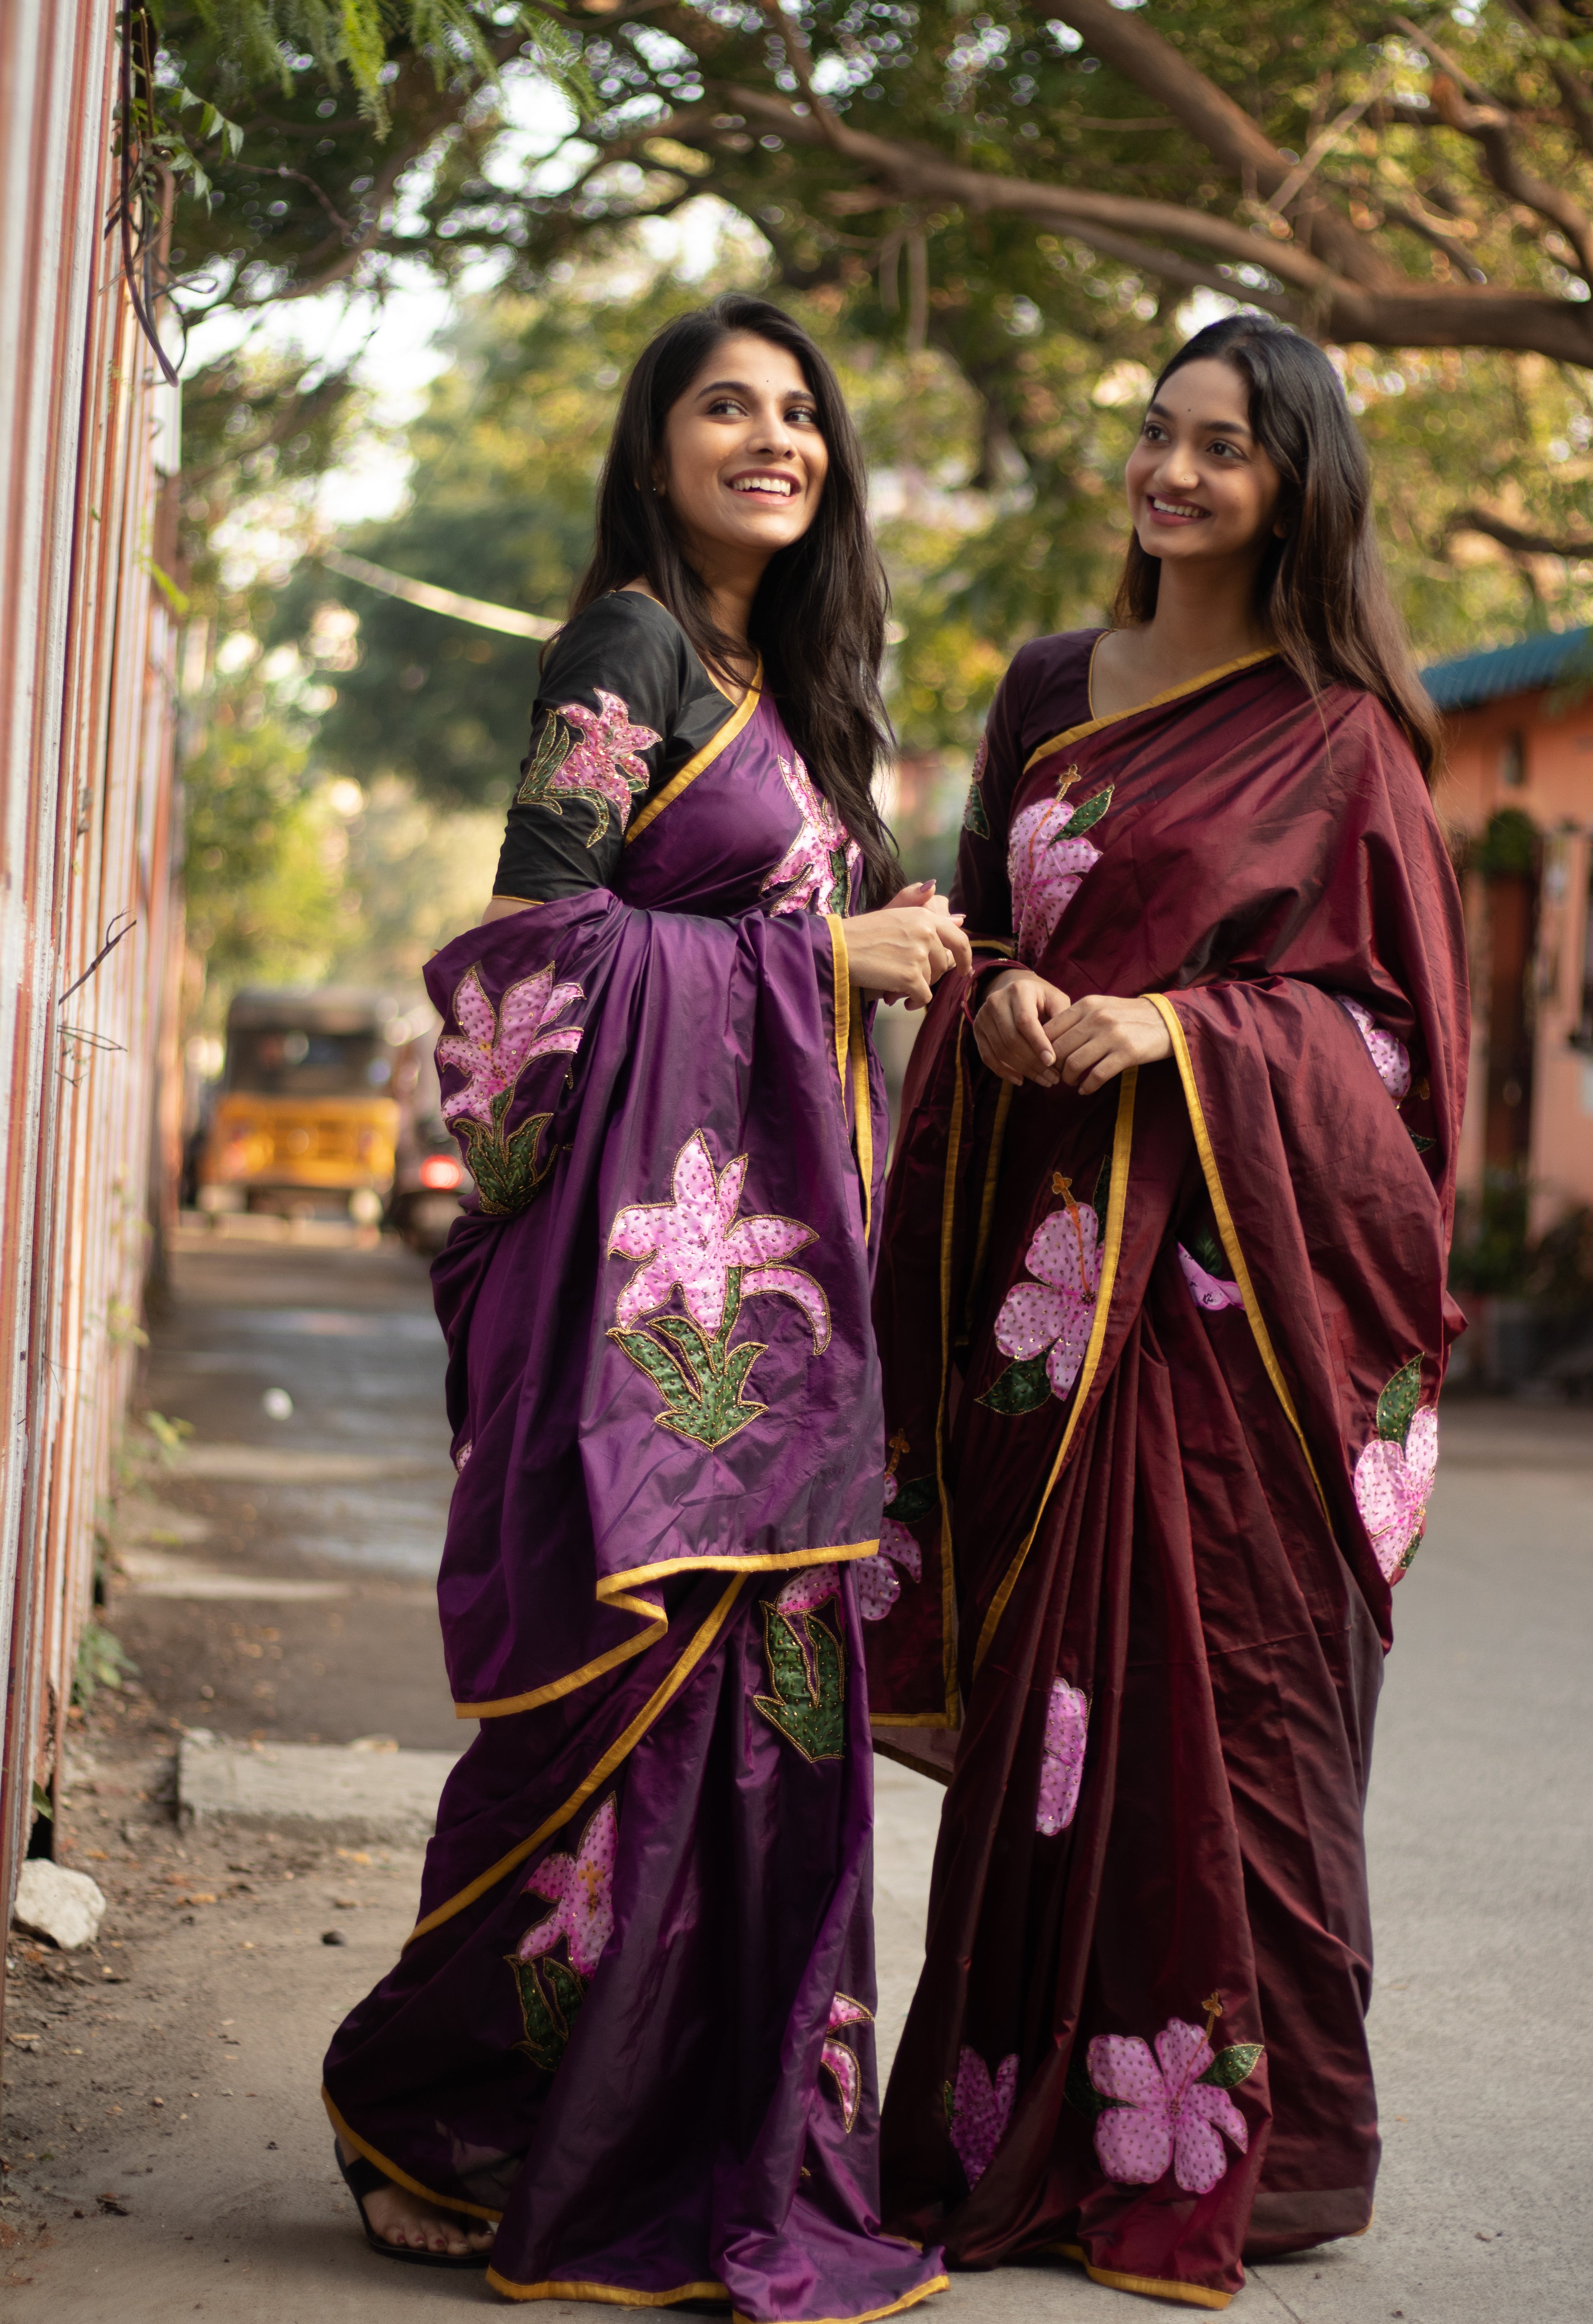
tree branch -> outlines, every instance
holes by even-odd
[[[1494,103],[1470,103],[1447,74],[1438,73],[1432,80],[1433,105],[1446,126],[1471,138],[1478,145],[1487,176],[1501,193],[1537,213],[1559,229],[1572,247],[1581,278],[1593,285],[1593,219],[1577,200],[1524,169],[1516,157],[1512,137],[1513,121],[1504,107]]]
[[[1593,558],[1593,536],[1583,538],[1556,538],[1523,530],[1481,509],[1465,509],[1451,515],[1447,521],[1444,533],[1445,541],[1458,532],[1469,531],[1488,537],[1515,555],[1548,555],[1573,561]]]

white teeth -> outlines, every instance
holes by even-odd
[[[1198,517],[1205,512],[1188,504],[1174,503],[1161,500],[1152,495],[1152,507],[1160,512],[1183,516]]]
[[[732,489],[743,493],[760,493],[784,498],[792,497],[795,486],[787,478],[740,478],[732,484]]]

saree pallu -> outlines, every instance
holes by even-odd
[[[886,1533],[911,1536],[922,1572],[868,1643],[879,1746],[950,1777],[934,1875],[926,1960],[884,2108],[886,2218],[973,2267],[1046,2251],[1082,2262],[1103,2284],[1220,2309],[1243,2282],[1242,2262],[1366,2229],[1379,2149],[1364,2023],[1372,1972],[1361,1815],[1392,1589],[1419,1544],[1438,1440],[1434,1406],[1458,1314],[1443,1289],[1468,1038],[1463,943],[1455,880],[1410,751],[1377,704],[1337,687],[1314,703],[1277,660],[1257,660],[1131,713],[1008,744],[976,779],[961,884],[987,965],[940,988],[914,1055],[888,1199],[877,1299],[891,1461]],[[1174,1056],[1093,1093],[1002,1086],[979,1062],[971,1026],[990,966],[1016,956],[1069,994],[1147,994],[1166,1021]]]
[[[459,938],[429,964],[446,1102],[481,1195],[434,1268],[457,1476],[438,1588],[448,1673],[459,1711],[482,1726],[444,1790],[415,1929],[398,1964],[339,2030],[326,2064],[327,2107],[343,2135],[401,2185],[497,2227],[488,2281],[502,2295],[645,2303],[723,2299],[755,2324],[887,2315],[940,2286],[939,2254],[879,2233],[870,1921],[871,1786],[856,1572],[878,1560],[882,1457],[868,1251],[880,1091],[847,974],[843,920],[854,856],[768,704],[756,696],[631,826],[618,884],[525,910]]]

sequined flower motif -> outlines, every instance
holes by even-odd
[[[1008,862],[1018,957],[1030,966],[1037,966],[1064,911],[1090,870],[1100,860],[1100,851],[1084,835],[1105,813],[1113,796],[1110,787],[1070,809],[1064,797],[1041,800],[1026,808],[1014,821],[1008,842]]]
[[[861,2070],[860,2059],[850,2045],[837,2038],[840,2030],[849,2024],[870,2022],[872,2014],[861,2004],[837,1991],[833,1999],[829,2014],[826,2035],[821,2052],[821,2067],[831,2074],[839,2094],[844,2131],[849,2134],[853,2127],[861,2097]]]
[[[769,908],[776,916],[810,910],[844,914],[848,908],[852,869],[861,853],[835,811],[814,784],[799,754],[789,761],[779,755],[778,761],[781,777],[802,817],[798,831],[778,863],[762,883],[761,895],[778,897]]]
[[[1381,1572],[1391,1586],[1406,1572],[1423,1536],[1427,1505],[1434,1481],[1438,1452],[1438,1420],[1435,1409],[1420,1406],[1421,1358],[1413,1359],[1389,1379],[1378,1397],[1373,1434],[1358,1457],[1353,1480],[1356,1501]]]
[[[461,1473],[470,1458],[474,1448],[473,1440],[467,1440],[459,1449],[453,1458],[456,1473]]]
[[[1412,1079],[1408,1050],[1394,1034],[1380,1026],[1363,1004],[1346,994],[1335,993],[1331,996],[1355,1022],[1377,1071],[1390,1096],[1398,1103],[1409,1093]]]
[[[466,1116],[490,1128],[500,1123],[503,1108],[493,1103],[512,1090],[523,1067],[537,1057],[554,1053],[575,1054],[584,1037],[584,1027],[554,1025],[552,1021],[584,996],[578,983],[554,983],[555,965],[551,961],[542,970],[508,988],[496,1012],[483,988],[477,967],[473,964],[454,993],[453,1014],[462,1031],[438,1040],[435,1054],[438,1068],[454,1067],[467,1075],[466,1086],[443,1101],[442,1114],[450,1123]]]
[[[947,2085],[946,2095],[950,2137],[971,2190],[976,2186],[989,2166],[1008,2128],[1017,2091],[1018,2059],[1015,2052],[1001,2061],[993,2080],[983,2059],[971,2047],[961,2048],[955,2086]]]
[[[1095,2090],[1110,2102],[1098,2116],[1093,2138],[1106,2176],[1122,2184],[1150,2185],[1160,2180],[1172,2163],[1176,2184],[1189,2194],[1206,2194],[1220,2181],[1229,2167],[1219,2130],[1242,2153],[1248,2151],[1248,2128],[1224,2086],[1202,2078],[1218,2066],[1211,2043],[1200,2027],[1172,2018],[1156,2039],[1155,2052],[1140,2036],[1098,2035],[1088,2045],[1088,2073]],[[1223,2055],[1251,2060],[1260,2052],[1248,2048]]]
[[[1087,1695],[1059,1676],[1053,1683],[1047,1705],[1036,1823],[1036,1831],[1043,1836],[1056,1836],[1072,1822],[1078,1804],[1083,1769],[1090,1706]]]
[[[1213,1275],[1197,1260],[1183,1244],[1178,1244],[1177,1253],[1182,1271],[1189,1289],[1197,1305],[1209,1312],[1214,1313],[1231,1308],[1242,1308],[1243,1297],[1237,1282]]]
[[[627,825],[633,798],[647,789],[650,775],[641,753],[662,740],[658,733],[632,722],[623,698],[596,687],[597,711],[576,701],[560,705],[544,729],[537,748],[528,763],[516,798],[517,805],[543,805],[560,814],[559,795],[583,799],[595,809],[595,825],[587,844],[593,846],[607,835],[610,808],[615,810],[622,833]],[[567,728],[575,728],[577,740],[567,737]]]
[[[687,1314],[704,1333],[717,1333],[723,1319],[730,1271],[740,1268],[740,1298],[779,1292],[802,1307],[813,1330],[815,1351],[822,1352],[830,1337],[829,1310],[824,1292],[813,1277],[781,1262],[816,1240],[815,1230],[775,1213],[735,1217],[750,1159],[743,1153],[717,1173],[701,1129],[680,1148],[672,1173],[672,1201],[621,1209],[611,1231],[607,1253],[640,1262],[619,1295],[615,1320],[623,1330],[668,1303],[677,1286]]]
[[[612,1885],[618,1838],[617,1803],[612,1794],[596,1810],[585,1826],[576,1854],[552,1854],[533,1871],[525,1884],[527,1892],[549,1900],[556,1908],[527,1932],[518,1949],[518,1959],[526,1962],[548,1954],[561,1937],[567,1939],[569,1965],[579,1978],[592,1977],[613,1930]]]
[[[888,1517],[881,1522],[879,1548],[873,1556],[860,1562],[855,1568],[860,1613],[864,1620],[879,1621],[889,1613],[899,1596],[900,1583],[896,1569],[899,1567],[916,1582],[921,1579],[922,1561],[919,1545],[907,1526]],[[899,1488],[894,1472],[885,1477],[884,1499],[887,1508],[896,1500]]]
[[[994,1335],[999,1351],[1018,1363],[1034,1360],[1047,1350],[1045,1370],[1053,1395],[1065,1398],[1077,1377],[1092,1330],[1099,1277],[1097,1216],[1091,1206],[1070,1203],[1044,1220],[1026,1253],[1025,1265],[1035,1280],[1019,1282],[1009,1290],[998,1314]]]

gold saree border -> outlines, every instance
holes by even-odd
[[[671,1701],[717,1638],[743,1585],[743,1576],[738,1572],[671,1669],[631,1723],[562,1804],[529,1836],[414,1926],[402,1950],[465,1908],[503,1879],[538,1847],[571,1819],[584,1803],[631,1751]]]
[[[750,686],[728,719],[631,823],[625,834],[625,845],[631,844],[720,755],[748,724],[761,699],[763,667],[760,656]]]
[[[645,1652],[668,1631],[668,1618],[658,1609],[649,1609],[652,1619],[647,1628],[559,1680],[514,1696],[472,1703],[455,1702],[455,1716],[461,1719],[482,1719],[509,1715],[539,1708],[572,1692],[629,1660]],[[636,1604],[625,1602],[624,1610],[637,1611]]]
[[[1234,2295],[1175,2279],[1163,2279],[1100,2268],[1090,2262],[1082,2247],[1074,2244],[1059,2244],[1041,2248],[1082,2265],[1090,2279],[1107,2287],[1218,2311],[1228,2308]]]
[[[832,946],[834,1045],[838,1079],[843,1093],[846,1086],[846,1064],[850,1042],[852,991],[849,955],[843,916],[828,912],[824,916],[830,932]]]
[[[597,1584],[597,1602],[645,1614],[649,1621],[657,1621],[658,1609],[628,1595],[629,1586],[644,1581],[668,1576],[686,1570],[743,1572],[804,1568],[830,1562],[853,1562],[871,1556],[879,1550],[878,1537],[849,1544],[812,1546],[798,1551],[737,1555],[695,1554],[603,1577]]]
[[[1258,1301],[1223,1188],[1197,1084],[1186,1037],[1175,1009],[1165,994],[1148,993],[1139,996],[1150,1001],[1165,1023],[1180,1076],[1196,1148],[1223,1248],[1241,1293],[1246,1315],[1266,1371],[1296,1438],[1324,1515],[1328,1514],[1326,1499]]]
[[[1192,679],[1165,689],[1128,709],[1087,720],[1045,741],[1028,755],[1022,770],[1026,773],[1040,761],[1054,752],[1143,712],[1164,706],[1200,691],[1243,669],[1277,657],[1276,648],[1257,650],[1214,668]]]
[[[521,2284],[500,2274],[494,2267],[487,2267],[485,2281],[508,2300],[526,2301],[557,2298],[634,2308],[655,2308],[689,2300],[729,2300],[727,2287],[717,2282],[688,2282],[662,2292],[639,2292],[615,2285],[576,2280],[549,2280],[533,2284]]]
[[[861,1014],[852,1020],[850,1045],[856,1158],[861,1190],[863,1234],[866,1247],[871,1230],[873,1151],[871,1096],[867,1032]]]
[[[335,2132],[361,2155],[399,2186],[439,2208],[460,2212],[494,2224],[503,2216],[499,2210],[442,2195],[414,2179],[380,2153],[348,2125],[336,2107],[325,2084],[320,2090],[323,2103]]]
[[[1107,1224],[1092,1324],[1069,1417],[1034,1518],[990,1603],[976,1646],[973,1668],[976,1676],[992,1641],[1039,1527],[1048,1501],[1070,1452],[1100,1360],[1121,1250],[1130,1164],[1137,1067],[1130,1067],[1122,1074],[1114,1133]]]
[[[879,2324],[879,2320],[904,2312],[941,2292],[950,2289],[949,2276],[944,2273],[913,2290],[898,2300],[887,2305],[845,2317],[801,2319],[799,2324]],[[754,2320],[732,2309],[732,2324],[754,2324]],[[907,2239],[880,2236],[880,2240],[903,2241]],[[922,2246],[915,2245],[913,2248],[921,2250]]]

